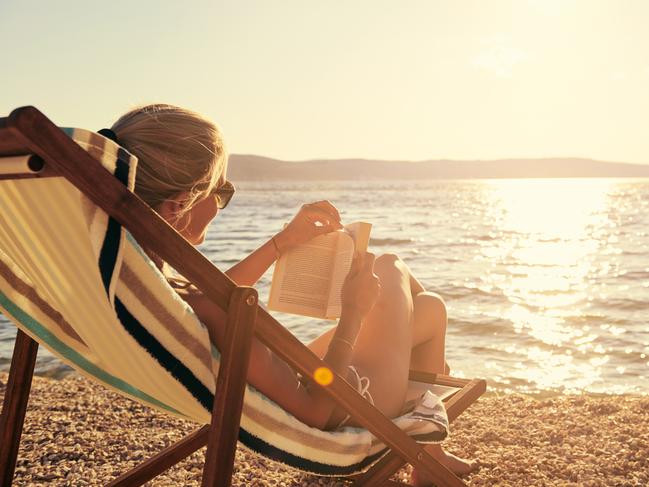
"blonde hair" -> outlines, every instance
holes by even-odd
[[[181,193],[188,193],[187,198],[182,203],[182,210],[175,216],[178,220],[196,203],[207,196],[217,184],[224,182],[227,165],[227,154],[220,130],[216,124],[207,118],[193,111],[166,104],[152,104],[138,107],[121,116],[113,125],[112,129],[121,145],[138,158],[135,187],[135,193],[154,209],[163,202]]]

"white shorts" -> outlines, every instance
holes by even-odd
[[[374,403],[373,399],[369,391],[370,381],[368,377],[361,377],[357,370],[353,365],[349,365],[349,368],[353,374],[357,382],[356,390],[369,402],[373,405]],[[343,426],[348,422],[352,415],[347,414],[345,418],[338,424],[336,428],[339,428]]]

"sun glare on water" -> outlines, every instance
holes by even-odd
[[[564,388],[569,376],[571,389],[590,387],[601,381],[601,367],[609,361],[609,348],[602,346],[598,329],[588,324],[589,304],[595,292],[594,279],[605,262],[601,262],[602,247],[615,243],[602,240],[599,230],[615,223],[609,219],[609,194],[614,180],[567,180],[493,180],[485,183],[484,196],[491,202],[492,234],[494,238],[483,245],[481,258],[491,262],[492,270],[483,279],[485,286],[502,292],[510,304],[500,311],[500,317],[512,324],[514,333],[521,339],[507,350],[517,357],[515,378],[534,384],[535,389]]]

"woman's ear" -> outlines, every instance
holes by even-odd
[[[160,203],[156,209],[156,210],[172,227],[178,218],[178,214],[182,211],[185,201],[187,201],[188,194],[184,192],[173,196]]]

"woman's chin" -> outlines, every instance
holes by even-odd
[[[189,232],[185,232],[181,233],[186,240],[190,243],[195,246],[202,244],[205,240],[207,232],[206,231],[197,236],[195,236]]]

